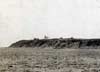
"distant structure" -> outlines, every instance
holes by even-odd
[[[72,39],[74,39],[74,37],[69,38]]]
[[[60,37],[60,39],[63,39],[63,37]]]
[[[45,35],[44,38],[44,39],[48,39],[49,37]]]

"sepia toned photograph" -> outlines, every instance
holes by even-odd
[[[0,72],[100,72],[100,0],[0,0]]]

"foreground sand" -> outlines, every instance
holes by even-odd
[[[1,48],[0,51],[0,72],[100,72],[100,50],[98,49],[42,49],[36,48],[38,49],[26,48]]]

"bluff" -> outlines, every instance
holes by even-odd
[[[99,48],[100,46],[100,39],[82,39],[68,38],[60,38],[46,39],[36,39],[36,38],[32,40],[21,40],[10,45],[10,47],[20,47],[21,48],[26,47],[30,47],[34,48],[35,47],[39,47],[43,48],[48,47],[49,48],[50,47],[58,49],[63,48]]]

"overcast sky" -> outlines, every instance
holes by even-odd
[[[0,46],[7,46],[14,42],[15,42],[22,39],[31,39],[35,37],[43,38],[44,35],[46,35],[50,37],[70,37],[85,38],[100,38],[100,2],[99,0],[95,1],[97,0],[0,0]]]

